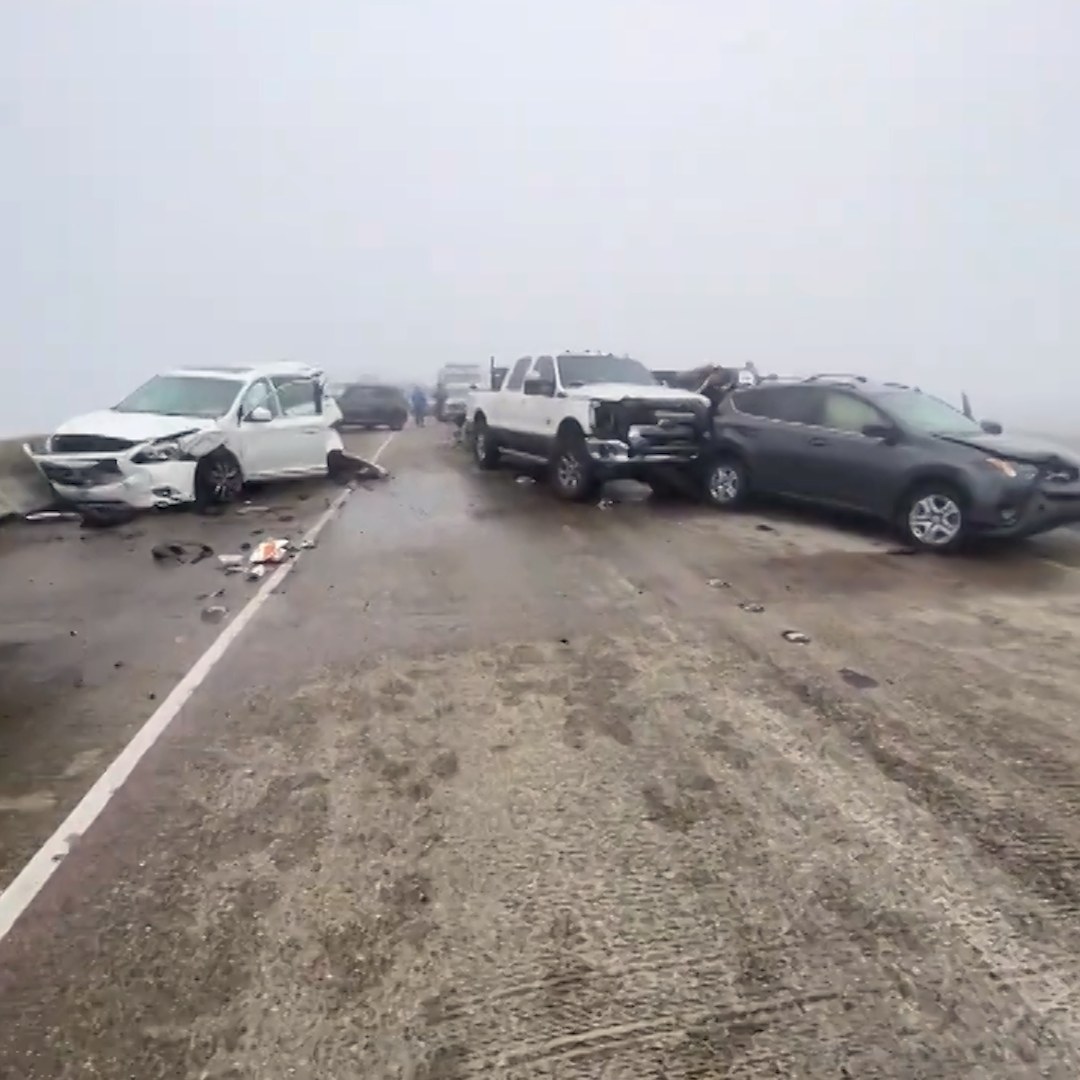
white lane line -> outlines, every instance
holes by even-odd
[[[14,880],[0,895],[0,943],[4,939],[79,839],[101,814],[139,762],[156,742],[232,645],[306,553],[302,551],[269,575],[248,602],[228,624],[109,766],[59,827],[30,860]],[[314,541],[351,495],[353,489],[345,488],[305,534],[304,539]],[[397,433],[390,433],[378,448],[371,460],[376,464]]]

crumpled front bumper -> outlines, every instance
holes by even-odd
[[[24,445],[25,451],[54,490],[59,498],[73,505],[148,509],[161,508],[194,502],[196,460],[183,460],[138,464],[125,457],[96,454],[41,454]]]
[[[627,438],[586,437],[586,446],[591,458],[600,465],[612,467],[657,464],[679,464],[692,462],[698,458],[704,449],[704,440],[690,434],[674,435],[669,431],[650,425],[631,425],[627,431]]]
[[[1018,539],[1034,536],[1061,527],[1080,523],[1080,480],[1066,483],[1038,484],[1018,490],[1014,484],[988,492],[982,492],[971,507],[970,518],[973,528],[981,535],[988,537]]]

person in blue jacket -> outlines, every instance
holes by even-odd
[[[413,391],[411,397],[411,401],[414,419],[418,427],[423,427],[428,404],[426,395],[422,387],[416,386]]]

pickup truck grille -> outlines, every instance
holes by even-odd
[[[652,401],[636,399],[610,405],[606,414],[612,435],[629,443],[632,456],[660,453],[668,453],[680,456],[693,456],[699,451],[708,423],[707,407],[691,402]]]

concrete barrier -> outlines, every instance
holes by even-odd
[[[52,489],[23,450],[23,444],[28,441],[26,437],[0,441],[0,519],[28,514],[49,507],[56,500]]]

